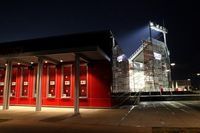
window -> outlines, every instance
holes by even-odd
[[[1,68],[0,69],[0,97],[3,97],[4,85],[5,71],[5,69]]]
[[[61,78],[62,82],[61,94],[61,98],[70,98],[71,96],[71,79],[72,75],[71,77],[72,73],[72,65],[64,65],[66,66],[62,66],[62,80]]]
[[[55,90],[56,80],[56,67],[53,65],[49,66],[47,68],[47,97],[50,98],[55,98],[55,94],[56,88]]]
[[[31,82],[33,82],[33,97],[36,97],[37,89],[36,91],[37,87],[36,89],[37,84],[36,79],[37,81],[37,67],[32,67],[34,68],[30,69],[30,73],[32,77],[33,75],[33,78]]]
[[[88,69],[87,64],[82,64],[80,67],[80,82],[79,97],[82,98],[87,98],[88,94]]]
[[[11,86],[10,97],[15,97],[16,95],[16,80],[17,72],[19,68],[13,67],[12,70],[12,79]]]
[[[28,67],[25,67],[21,69],[21,87],[20,96],[23,97],[28,97],[28,93],[30,92],[28,92],[29,80],[28,82],[29,76],[29,71]]]

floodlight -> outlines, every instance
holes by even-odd
[[[157,24],[155,24],[152,22],[150,22],[150,28],[156,31],[161,32],[165,34],[167,33],[167,32],[166,28]]]
[[[174,63],[169,64],[172,66],[173,66],[177,65]]]
[[[152,22],[150,22],[150,26],[154,26],[154,23]]]

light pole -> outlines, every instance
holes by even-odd
[[[172,85],[172,89],[176,88],[174,86],[174,79],[173,74],[174,76],[173,72],[174,73],[173,69],[176,64],[174,63],[172,63],[170,64],[171,68],[171,77],[172,81],[171,79]]]
[[[191,79],[187,79],[187,91],[189,91]]]
[[[200,83],[199,85],[200,79],[199,81],[200,75],[200,73],[195,74],[197,75],[197,85],[199,90],[200,88]]]

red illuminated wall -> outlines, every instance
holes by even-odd
[[[86,103],[88,102],[83,103],[90,106],[107,107],[111,106],[111,84],[112,80],[111,73],[111,65],[107,62],[96,62],[93,66],[89,67],[89,84],[88,89],[89,87],[88,93],[88,97],[89,97],[88,101],[90,102]]]
[[[18,66],[14,66],[12,69],[12,84],[10,98],[10,104],[13,105],[35,105],[35,98],[33,93],[35,85],[34,87],[35,80],[33,79],[36,79],[36,75],[34,74],[36,71],[36,69],[35,68],[31,68]]]
[[[20,81],[21,77],[20,79],[21,75],[21,71],[20,67],[13,67],[12,70],[12,81],[11,85],[10,98],[10,104],[14,104],[18,102],[18,99],[20,91]]]
[[[79,92],[80,98],[80,106],[85,107],[108,107],[112,106],[111,103],[111,92],[110,88],[111,84],[111,65],[106,61],[97,61],[90,64],[81,64],[80,71],[80,94]],[[58,66],[47,64],[43,64],[42,83],[42,105],[47,106],[73,106],[74,98],[74,64],[65,64],[62,66]],[[13,77],[12,75],[12,80],[13,84],[11,89],[13,93],[10,99],[10,104],[15,105],[35,105],[35,97],[34,92],[35,94],[36,71],[36,67],[28,68],[29,67],[23,68],[19,66],[15,66],[12,71]],[[5,71],[0,71],[0,76],[4,74]],[[2,103],[2,99],[0,96],[0,103]],[[1,83],[1,76],[0,81]],[[0,88],[1,90],[1,85]]]
[[[4,103],[3,102],[3,97],[4,85],[5,71],[5,69],[1,68],[0,71],[0,104]]]

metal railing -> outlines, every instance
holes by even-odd
[[[130,97],[134,97],[133,105],[136,105],[140,103],[141,91],[138,92],[134,94],[135,95]]]

